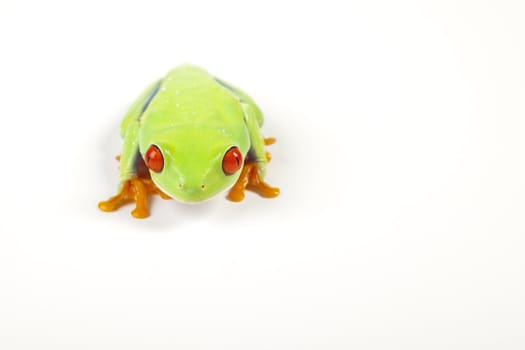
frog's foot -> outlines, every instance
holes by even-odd
[[[106,201],[103,201],[98,204],[99,209],[103,211],[114,211],[126,204],[135,201],[135,208],[132,210],[131,215],[136,218],[145,218],[149,216],[149,213],[147,201],[147,197],[149,193],[155,193],[159,195],[164,199],[169,199],[171,198],[158,189],[151,179],[146,179],[138,177],[134,177],[124,183],[120,192]]]
[[[245,196],[245,190],[249,190],[257,193],[263,197],[269,198],[273,198],[278,196],[280,192],[280,188],[272,187],[263,181],[259,175],[257,163],[251,162],[253,163],[246,163],[237,182],[235,184],[231,189],[227,197],[230,201],[239,202],[243,200]]]
[[[280,188],[272,187],[263,181],[258,172],[258,166],[256,162],[251,162],[247,161],[242,170],[239,178],[235,184],[231,189],[227,197],[230,201],[238,202],[242,201],[246,197],[244,193],[246,189],[257,193],[263,197],[269,198],[273,198],[278,196],[280,192]],[[273,138],[268,138],[264,140],[266,145],[273,144],[276,140]],[[271,157],[270,153],[266,152],[267,161],[270,161]]]

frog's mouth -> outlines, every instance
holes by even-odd
[[[171,193],[167,191],[161,186],[152,178],[152,180],[157,188],[161,191],[166,195],[172,198],[177,198],[171,194]]]
[[[200,189],[189,189],[181,190],[181,193],[174,194],[164,188],[160,185],[153,179],[152,180],[159,190],[168,196],[180,202],[185,203],[193,204],[203,202],[208,200],[214,197],[217,193],[211,193],[204,191]],[[229,188],[227,188],[218,192],[224,192]]]

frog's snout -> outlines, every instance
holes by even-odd
[[[207,185],[204,182],[200,184],[188,185],[182,182],[178,182],[178,187],[180,190],[189,191],[187,192],[197,193],[206,189]]]
[[[204,181],[196,181],[188,182],[180,180],[175,183],[173,197],[184,202],[199,202],[211,197],[212,194],[209,190],[210,188],[208,183]]]
[[[181,174],[173,174],[172,176],[159,179],[153,178],[158,188],[173,198],[183,202],[200,202],[210,198],[219,192],[224,189],[222,185],[219,181],[209,174],[204,174],[200,176]]]

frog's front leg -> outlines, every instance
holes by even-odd
[[[136,177],[124,182],[121,189],[118,194],[105,201],[99,202],[98,207],[104,211],[114,211],[126,204],[133,201],[135,202],[136,206],[131,213],[135,218],[144,218],[150,215],[147,204],[147,186],[140,178]]]
[[[135,202],[135,208],[132,210],[131,215],[136,218],[145,218],[149,216],[148,202],[147,199],[149,194],[157,194],[164,199],[172,199],[157,188],[151,179],[147,177],[142,177],[139,171],[139,175],[125,181],[122,185],[118,194],[105,201],[101,201],[98,205],[99,209],[107,212],[114,211],[126,204],[131,202]]]
[[[100,202],[97,207],[104,211],[114,211],[126,204],[131,202],[135,202],[135,207],[130,214],[136,218],[144,218],[149,216],[148,204],[147,199],[150,193],[158,194],[164,199],[169,199],[171,198],[158,189],[151,179],[150,175],[139,152],[137,143],[138,123],[136,120],[129,123],[124,136],[124,142],[121,155],[117,158],[120,162],[120,185],[118,190],[118,194],[105,201]]]
[[[244,165],[239,178],[230,191],[227,198],[232,201],[239,202],[243,200],[245,196],[244,193],[246,189],[255,192],[264,197],[269,198],[273,198],[278,196],[280,192],[280,188],[272,187],[264,182],[257,162],[248,160]],[[263,140],[265,145],[273,144],[276,140],[273,138],[267,138]],[[266,154],[266,162],[270,161],[271,157],[267,151]]]

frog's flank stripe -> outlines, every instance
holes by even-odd
[[[150,95],[147,99],[139,115],[139,119],[148,107],[151,102],[158,92],[160,88],[162,81],[163,80],[159,81],[152,91]]]
[[[243,102],[244,102],[242,98],[233,90],[231,86],[230,86],[225,82],[216,77],[214,77],[215,81],[220,85],[227,90],[240,101]]]

